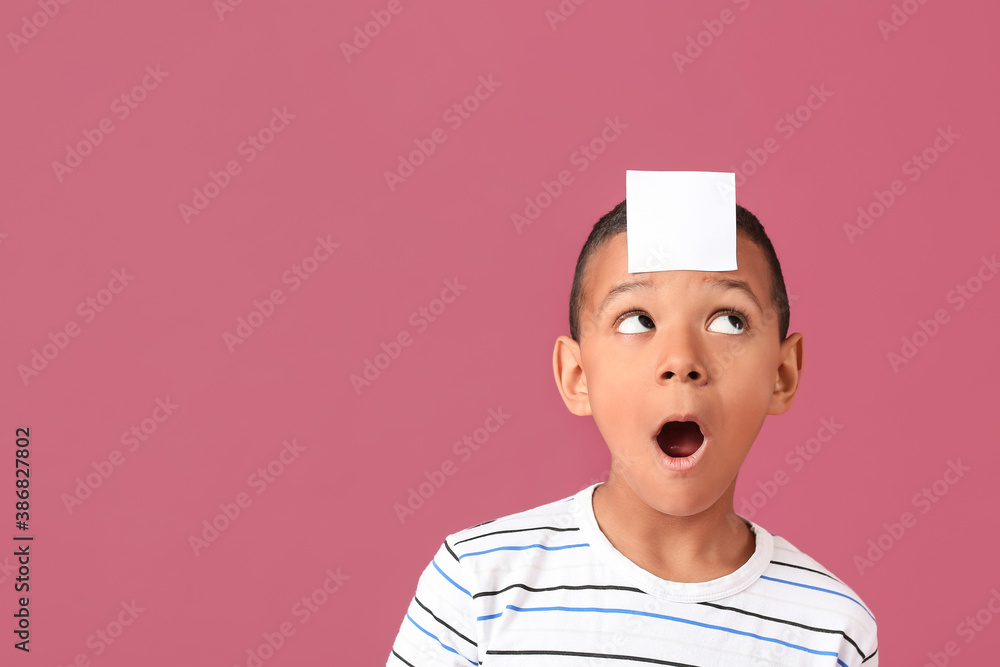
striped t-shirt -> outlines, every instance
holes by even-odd
[[[756,551],[746,563],[728,575],[707,582],[685,583],[664,580],[634,564],[610,543],[598,527],[591,502],[596,483],[573,496],[450,534],[421,575],[387,662],[387,667],[430,667],[484,665],[488,667],[656,665],[693,666],[807,665],[878,666],[876,619],[852,589],[787,541],[744,519],[756,538]]]

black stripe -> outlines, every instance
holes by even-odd
[[[402,662],[410,667],[415,667],[414,665],[403,658],[393,649],[392,651],[392,655],[396,657]]]
[[[668,665],[676,667],[699,667],[691,664],[643,657],[615,654],[608,654],[585,652],[562,651],[546,650],[487,650],[487,655],[554,655],[578,657],[588,657],[635,661],[661,665]]]
[[[452,633],[466,641],[473,646],[478,646],[475,642],[465,636],[440,618],[418,599],[414,596],[414,601],[436,620],[441,625],[449,629]]]
[[[863,660],[863,662],[867,662],[869,660],[874,656],[877,654],[877,646],[876,648],[868,657]]]
[[[515,588],[520,588],[532,592],[542,592],[560,590],[620,590],[646,594],[640,589],[626,586],[604,585],[564,585],[542,588],[535,588],[522,584],[514,584],[499,590],[482,592],[474,594],[473,598],[484,596],[491,596],[499,594]]]
[[[860,648],[847,634],[842,631],[809,626],[796,622],[768,616],[733,607],[725,606],[708,602],[699,602],[699,604],[708,606],[723,610],[731,611],[779,623],[793,626],[812,631],[834,634],[839,634],[854,647],[862,658],[866,659],[864,653]]]
[[[562,590],[619,590],[647,595],[645,591],[634,587],[607,585],[564,585],[541,588],[536,588],[521,584],[514,584],[496,591],[487,591],[474,594],[473,598],[498,595],[514,588],[519,588],[534,593]],[[760,614],[739,608],[721,605],[709,602],[700,602],[699,604],[734,612],[770,621],[813,631],[831,634],[839,634],[856,649],[860,657],[867,660],[863,652],[855,641],[843,631],[815,627],[787,620]]]
[[[824,572],[810,568],[798,565],[772,560],[770,562],[777,565],[780,565],[812,572],[828,577],[839,583],[843,583],[838,579]]]
[[[471,528],[475,528],[492,523],[498,519],[492,519],[490,520],[489,520],[471,527]]]
[[[456,545],[462,543],[488,536],[506,533],[522,532],[536,530],[569,531],[578,531],[579,527],[567,528],[560,528],[548,526],[540,526],[538,527],[506,530],[502,530],[486,533],[474,537],[466,538],[455,543]]]
[[[456,561],[456,562],[460,562],[458,557],[454,552],[450,546],[448,545],[447,540],[444,540],[444,545],[448,551]]]

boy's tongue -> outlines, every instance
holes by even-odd
[[[667,454],[673,457],[684,457],[689,456],[699,449],[704,439],[699,427],[695,422],[685,421],[687,422],[667,422],[657,436],[657,441],[661,449]]]

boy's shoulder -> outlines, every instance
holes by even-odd
[[[874,615],[858,593],[830,570],[783,537],[772,534],[773,552],[769,566],[761,578],[774,586],[785,591],[785,606],[797,606],[799,618],[811,619],[818,624],[832,622],[843,629],[847,635],[855,637],[862,646],[872,650],[877,646],[877,623]]]
[[[502,516],[449,534],[440,545],[431,566],[440,570],[476,598],[492,600],[495,594],[539,577],[557,577],[557,572],[568,567],[581,573],[590,571],[599,565],[592,558],[589,540],[581,520],[582,504],[575,501],[585,490],[527,509]]]
[[[836,592],[858,599],[857,594],[842,580],[818,561],[797,547],[784,537],[772,534],[773,552],[768,575],[788,575],[789,580],[796,579],[796,575],[804,576],[808,573],[820,577],[812,577],[809,584],[799,584],[804,587],[811,585],[824,586]]]
[[[550,542],[555,535],[576,533],[580,530],[579,509],[573,501],[577,494],[572,494],[534,507],[509,514],[447,534],[443,546],[470,554],[486,544],[492,545],[494,551],[503,549],[496,548],[498,541],[503,542],[506,536],[531,533],[531,538]]]

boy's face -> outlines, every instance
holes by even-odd
[[[790,408],[797,386],[802,354],[802,336],[798,332],[779,342],[777,314],[772,305],[769,267],[761,250],[742,233],[737,233],[737,271],[668,271],[628,274],[626,235],[622,233],[608,240],[589,260],[584,283],[585,300],[580,317],[580,343],[562,335],[557,341],[553,360],[557,383],[568,408],[577,415],[592,415],[612,454],[610,485],[624,482],[645,504],[667,515],[688,516],[704,511],[722,499],[730,509],[737,474],[768,414],[779,414]],[[679,472],[664,464],[665,453],[656,437],[666,420],[698,421],[702,439],[695,466]],[[630,282],[640,286],[624,291],[614,289]],[[747,288],[734,287],[734,280]]]

